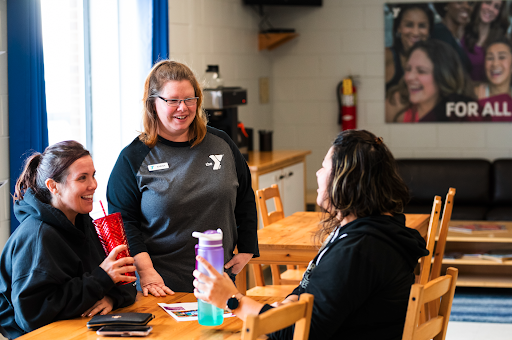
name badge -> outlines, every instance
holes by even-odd
[[[148,170],[150,171],[154,171],[158,170],[167,169],[169,168],[169,166],[167,162],[163,163],[161,163],[152,165],[148,165]]]

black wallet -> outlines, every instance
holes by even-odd
[[[95,330],[103,326],[143,326],[145,325],[154,318],[154,315],[150,313],[116,313],[118,314],[97,315],[93,316],[87,323],[87,327],[92,330]]]

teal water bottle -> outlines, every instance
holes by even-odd
[[[197,254],[206,259],[221,275],[224,271],[224,251],[222,245],[222,230],[217,228],[217,231],[213,230],[208,230],[203,233],[193,231],[192,236],[198,238],[199,242],[197,246]],[[198,320],[199,324],[207,326],[216,326],[222,324],[224,310],[198,299]],[[209,275],[206,269],[201,264],[196,261],[196,269],[204,274]]]

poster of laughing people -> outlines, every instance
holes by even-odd
[[[410,3],[388,3],[384,4],[385,42],[386,122],[391,123],[440,122],[512,122],[512,83],[512,1],[498,1],[466,1]]]

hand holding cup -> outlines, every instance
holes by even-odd
[[[133,282],[137,279],[135,276],[125,275],[129,272],[134,272],[137,268],[133,265],[134,261],[133,257],[122,257],[116,260],[118,254],[128,249],[127,245],[119,245],[113,249],[105,259],[99,266],[110,276],[114,283],[123,282]]]
[[[126,245],[120,250],[115,252],[115,256],[112,260],[120,260],[125,257],[131,258],[130,264],[134,264],[134,260],[130,255],[127,242],[123,221],[120,213],[118,212],[92,221],[95,226],[97,234],[107,256],[110,257],[115,249],[116,249],[121,245]],[[135,272],[135,267],[132,265],[130,270],[124,269],[125,276],[131,276],[136,279]],[[118,285],[122,285],[131,282],[135,281],[135,279],[124,281],[115,281]]]

